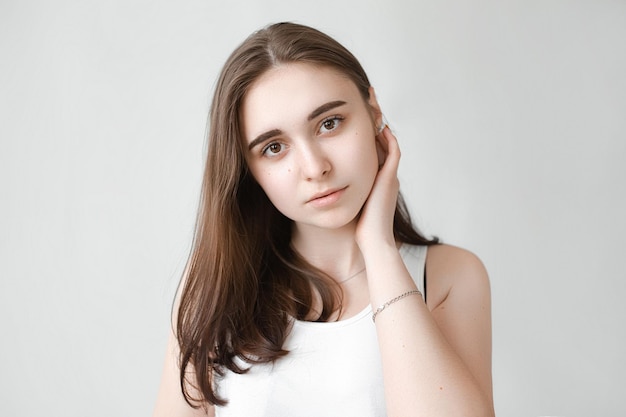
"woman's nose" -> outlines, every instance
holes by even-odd
[[[311,145],[302,146],[299,153],[300,157],[298,161],[300,170],[304,178],[308,181],[318,180],[328,175],[332,168],[330,160],[323,149],[318,144],[309,144]]]

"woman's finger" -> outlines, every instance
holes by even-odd
[[[397,140],[395,136],[387,126],[383,130],[381,134],[377,136],[377,140],[385,154],[385,158],[383,163],[380,169],[382,170],[388,167],[392,170],[397,170],[399,163],[400,156],[400,152]]]

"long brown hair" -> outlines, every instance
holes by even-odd
[[[270,362],[287,354],[283,347],[292,317],[303,320],[310,316],[313,297],[318,293],[322,301],[322,310],[316,321],[326,321],[340,308],[341,290],[332,279],[306,262],[291,246],[291,222],[274,207],[248,171],[241,136],[240,106],[251,84],[269,69],[281,63],[302,62],[336,69],[353,81],[366,102],[369,98],[370,81],[356,58],[335,40],[312,28],[291,23],[278,23],[265,28],[251,35],[234,51],[225,64],[218,80],[209,116],[208,151],[194,241],[185,275],[178,313],[176,332],[180,348],[180,382],[186,401],[196,407],[204,403],[224,405],[227,401],[218,394],[217,383],[226,370],[241,374],[247,370],[235,361],[237,357],[249,364]],[[427,245],[437,243],[436,239],[428,240],[414,228],[403,200],[399,195],[394,220],[394,233],[397,240],[410,244]],[[190,373],[195,374],[194,383],[185,378]],[[197,394],[195,399],[190,386]]]

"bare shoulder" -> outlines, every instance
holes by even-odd
[[[464,249],[448,245],[438,245],[429,247],[426,267],[428,296],[427,303],[433,318],[450,345],[474,376],[488,399],[492,404],[491,347],[491,299],[489,279],[484,265],[476,255]]]
[[[451,294],[461,292],[468,295],[479,293],[489,292],[489,280],[487,272],[482,262],[474,253],[462,248],[445,244],[429,246],[426,263],[428,302],[431,310],[442,304]]]

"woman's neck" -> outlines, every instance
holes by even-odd
[[[292,244],[295,250],[308,262],[326,273],[340,282],[344,280],[363,269],[365,265],[363,258],[355,239],[355,225],[351,224],[339,229],[325,229],[312,227],[304,225],[295,225],[292,237]]]

